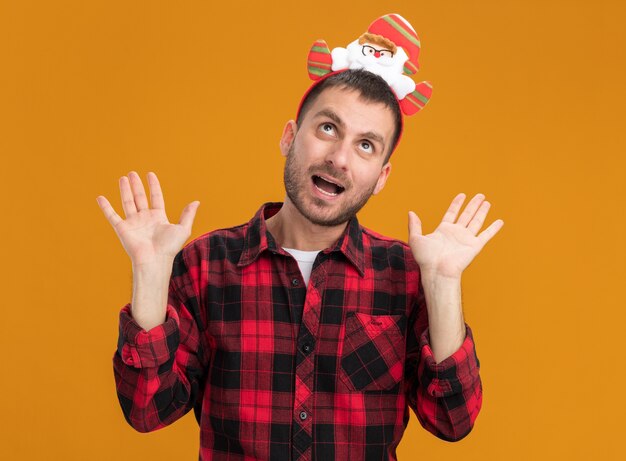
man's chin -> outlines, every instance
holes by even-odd
[[[343,224],[348,221],[351,217],[346,217],[340,213],[322,213],[309,212],[301,214],[308,220],[313,224],[320,226],[327,227],[334,227]]]
[[[337,210],[337,204],[324,201],[321,199],[314,199],[312,204],[301,206],[295,204],[300,214],[313,224],[325,227],[335,227],[346,223],[353,215],[346,216],[345,211],[341,209]]]
[[[344,224],[349,221],[350,217],[346,218],[342,216],[343,217],[317,217],[305,216],[312,224],[323,227],[336,227]]]

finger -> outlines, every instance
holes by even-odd
[[[107,199],[103,196],[98,196],[96,199],[99,206],[103,212],[108,221],[114,227],[123,220],[115,211]]]
[[[459,193],[452,201],[448,209],[442,218],[442,222],[449,222],[454,223],[461,207],[464,202],[465,198],[465,193]]]
[[[481,204],[485,198],[484,194],[479,193],[474,196],[467,205],[464,210],[461,214],[457,222],[459,224],[466,227],[475,214]]]
[[[409,237],[410,237],[415,234],[422,235],[422,232],[421,221],[417,215],[413,212],[409,210],[409,223],[408,221],[409,229]]]
[[[186,206],[181,214],[181,218],[180,219],[179,224],[186,228],[190,233],[197,209],[201,203],[198,201],[194,201]]]
[[[120,192],[121,196],[122,205],[126,218],[128,218],[133,215],[137,213],[137,208],[133,196],[128,176],[122,176],[119,181]]]
[[[153,209],[165,209],[164,201],[159,181],[155,173],[151,172],[148,172],[147,176],[151,194],[150,199],[151,205]]]
[[[143,184],[140,177],[135,171],[131,171],[128,175],[136,206],[138,212],[149,208],[148,203]]]
[[[481,246],[483,246],[503,227],[504,223],[502,219],[499,219],[495,221],[476,237],[481,241]]]
[[[467,227],[475,236],[481,228],[486,218],[489,208],[490,210],[491,203],[485,200],[482,203],[474,216]]]

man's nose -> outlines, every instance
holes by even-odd
[[[345,170],[347,169],[350,152],[350,145],[349,141],[344,139],[334,144],[329,150],[327,154],[325,159],[327,163],[331,163],[335,168]]]
[[[375,51],[374,55],[376,58],[380,57],[380,51]]]

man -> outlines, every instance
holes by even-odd
[[[119,400],[127,422],[141,433],[156,430],[174,422],[193,408],[200,427],[200,459],[259,460],[342,459],[367,460],[394,459],[412,407],[422,425],[436,436],[454,442],[470,433],[482,403],[482,388],[472,332],[463,319],[460,295],[461,272],[503,224],[499,219],[478,235],[490,206],[482,194],[476,195],[459,215],[465,196],[456,196],[434,233],[422,236],[420,220],[413,212],[409,216],[409,245],[360,227],[356,215],[371,195],[383,190],[391,169],[389,159],[401,134],[402,120],[396,95],[384,79],[367,70],[349,70],[328,74],[305,94],[296,119],[285,124],[279,150],[286,158],[284,177],[286,192],[284,203],[265,203],[247,224],[203,234],[185,245],[199,202],[193,202],[184,209],[179,224],[170,224],[166,218],[163,197],[156,174],[148,173],[152,209],[149,205],[140,178],[134,171],[119,180],[125,219],[118,216],[104,196],[97,201],[131,258],[133,269],[133,299],[120,312],[120,336],[113,362]]]

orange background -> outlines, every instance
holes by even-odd
[[[278,138],[307,86],[306,55],[314,39],[324,38],[331,47],[347,45],[382,13],[399,12],[414,25],[422,41],[419,79],[433,82],[434,95],[426,110],[409,119],[386,189],[360,213],[361,223],[384,234],[407,240],[407,210],[415,210],[431,233],[456,192],[483,193],[492,204],[487,223],[501,217],[506,225],[463,274],[464,315],[475,333],[484,389],[484,405],[471,435],[456,444],[444,442],[423,430],[413,414],[398,452],[399,460],[434,458],[440,460],[621,459],[625,404],[624,365],[625,160],[626,5],[619,1],[419,1],[302,3],[63,1],[52,2],[0,2],[0,194],[2,214],[2,312],[1,331],[2,459],[125,460],[198,459],[198,428],[192,412],[171,426],[150,434],[138,434],[125,422],[115,392],[112,361],[117,339],[118,312],[131,297],[131,261],[94,200],[104,194],[122,215],[117,178],[131,171],[155,171],[161,180],[170,220],[177,222],[183,207],[193,200],[201,200],[192,235],[246,222],[263,202],[284,198]]]

